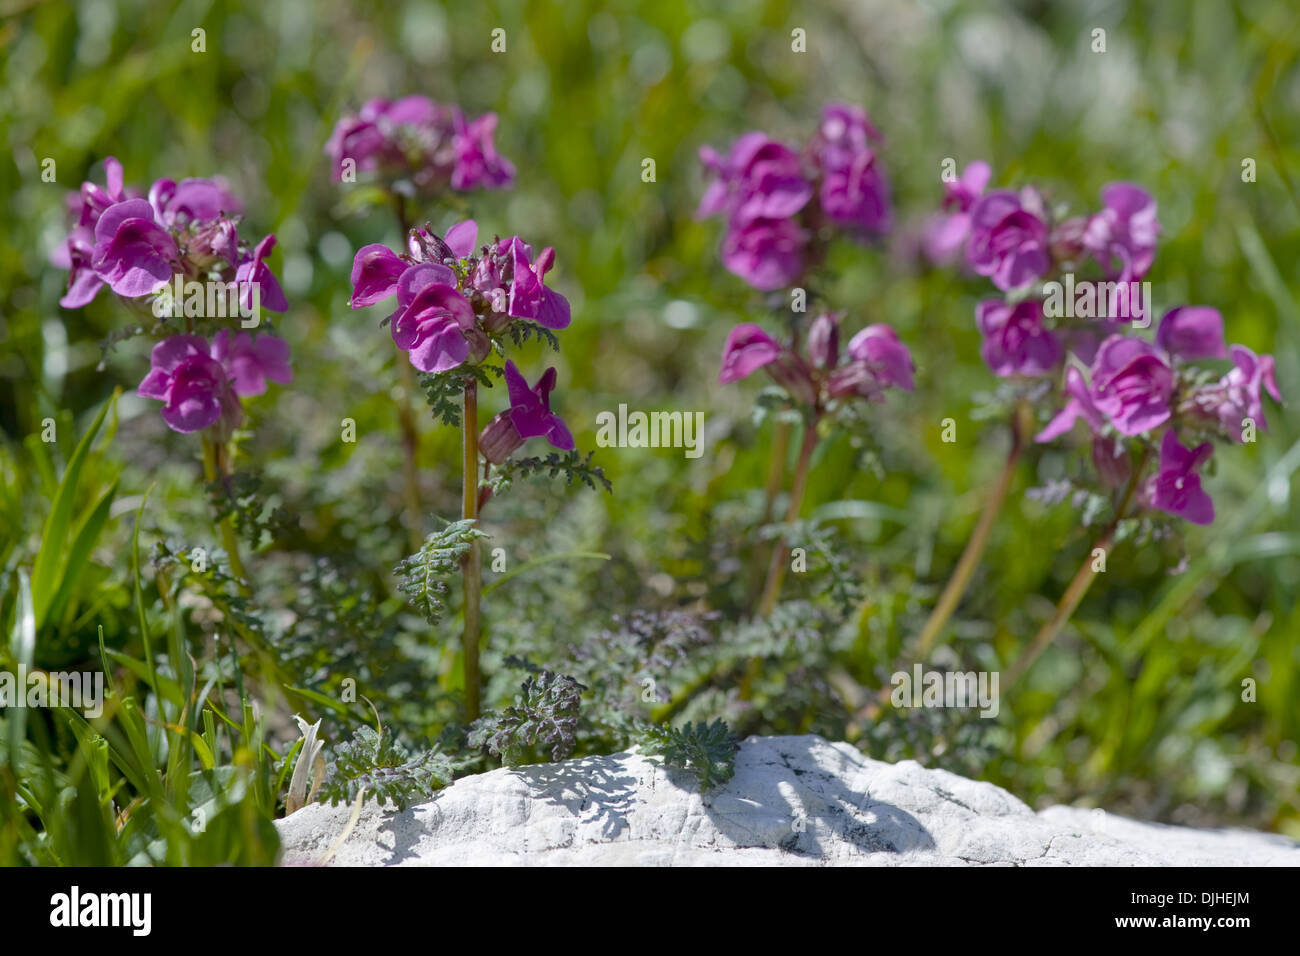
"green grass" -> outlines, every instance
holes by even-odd
[[[327,751],[378,712],[405,745],[427,747],[458,729],[457,601],[436,629],[407,606],[392,567],[409,552],[401,525],[402,455],[390,393],[397,379],[382,309],[348,309],[350,254],[363,243],[399,240],[391,215],[332,184],[321,148],[339,114],[371,96],[416,92],[501,116],[497,145],[520,169],[515,190],[470,195],[466,210],[422,210],[440,228],[470,212],[482,229],[556,247],[555,282],[575,306],[559,355],[536,342],[516,358],[532,378],[547,363],[560,367],[555,403],[584,451],[595,448],[596,414],[618,408],[704,410],[711,442],[700,460],[657,449],[597,449],[613,495],[519,481],[490,511],[487,530],[509,553],[508,571],[485,574],[485,705],[510,704],[521,677],[502,662],[517,653],[564,672],[573,647],[635,608],[710,607],[726,640],[742,646],[752,592],[746,576],[773,428],[750,414],[759,384],[715,385],[722,340],[736,321],[769,322],[769,305],[718,264],[719,223],[693,220],[703,183],[695,153],[755,127],[792,141],[806,138],[824,101],[858,102],[880,128],[900,226],[888,247],[836,246],[820,290],[856,327],[890,321],[918,359],[917,386],[817,451],[803,514],[820,518],[862,597],[845,627],[804,619],[819,636],[771,648],[750,702],[740,700],[723,650],[675,667],[616,673],[634,700],[648,675],[676,693],[700,687],[681,719],[725,717],[744,730],[848,736],[875,757],[912,757],[998,782],[1030,802],[1076,802],[1182,823],[1238,823],[1300,835],[1300,478],[1300,146],[1300,31],[1287,1],[1086,6],[1033,3],[892,5],[867,18],[855,4],[635,2],[358,5],[109,0],[79,5],[0,3],[0,189],[7,213],[0,239],[0,621],[4,668],[104,669],[112,686],[103,717],[18,708],[0,712],[0,863],[269,863],[298,735],[291,714],[326,718]],[[1275,355],[1283,395],[1257,445],[1220,449],[1208,484],[1219,518],[1176,541],[1118,545],[1069,626],[979,732],[913,715],[863,723],[846,688],[872,694],[901,662],[959,555],[1005,454],[1005,427],[979,416],[996,384],[982,362],[972,314],[988,283],[917,265],[906,238],[941,200],[940,163],[987,158],[1001,187],[1037,181],[1077,211],[1092,207],[1104,182],[1133,179],[1157,196],[1163,235],[1151,278],[1158,307],[1203,302],[1223,311],[1229,339]],[[128,182],[223,174],[246,200],[248,232],[280,237],[272,263],[293,306],[275,328],[292,345],[295,382],[248,403],[233,466],[260,479],[245,546],[252,596],[237,593],[213,522],[196,443],[169,431],[135,390],[148,365],[148,341],[129,338],[102,356],[98,343],[134,320],[106,293],[82,311],[58,308],[65,275],[45,261],[64,226],[64,193],[101,174],[105,155],[122,160]],[[1042,507],[1023,494],[1079,465],[1060,448],[1028,448],[987,551],[935,657],[938,666],[1005,670],[1043,622],[1091,545],[1069,505]],[[424,417],[421,474],[429,534],[458,515],[459,434]],[[819,606],[831,571],[820,558],[787,581],[786,597]],[[483,389],[484,418],[502,408],[501,389]],[[278,507],[298,522],[258,533]],[[794,27],[808,30],[808,53],[789,51]],[[493,28],[507,29],[507,53],[489,52]],[[206,30],[207,53],[191,53],[191,30]],[[945,417],[958,422],[958,442],[939,440]],[[357,443],[339,441],[342,419],[356,421]],[[1107,30],[1107,53],[1089,49],[1096,27]],[[43,159],[55,159],[57,182],[41,182]],[[656,183],[640,179],[645,157],[656,159]]]

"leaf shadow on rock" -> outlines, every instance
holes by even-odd
[[[520,766],[511,772],[531,789],[535,798],[565,808],[576,818],[588,823],[598,821],[603,840],[613,840],[628,827],[628,813],[636,801],[637,776],[609,766],[609,758],[589,757],[554,763]]]
[[[384,860],[384,864],[390,866],[396,865],[407,859],[418,858],[421,838],[428,833],[431,823],[424,817],[425,813],[437,814],[438,810],[435,802],[418,807],[411,807],[384,817],[377,831],[391,833],[394,839],[389,854]]]
[[[818,737],[784,737],[773,747],[749,750],[753,743],[743,745],[737,760],[737,773],[723,788],[702,796],[703,808],[719,833],[739,846],[772,848],[806,857],[830,860],[833,843],[841,848],[851,847],[860,854],[935,851],[935,839],[916,817],[895,805],[872,799],[868,790],[854,790],[845,776],[866,776],[842,754],[844,774],[821,768],[817,758],[827,756],[827,744]],[[675,770],[673,780],[685,789],[694,786],[693,777]]]

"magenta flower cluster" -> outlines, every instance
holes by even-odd
[[[407,250],[399,255],[380,243],[364,246],[356,253],[351,278],[353,292],[350,305],[356,310],[395,296],[397,306],[388,319],[392,336],[417,370],[427,373],[446,373],[467,362],[481,362],[491,351],[493,338],[502,335],[514,321],[529,321],[554,332],[566,328],[571,322],[570,305],[564,296],[546,285],[546,276],[554,262],[554,250],[548,246],[539,253],[517,236],[477,246],[478,226],[471,220],[453,225],[441,238],[424,228],[410,230]],[[531,390],[512,362],[504,370],[512,407],[487,426],[481,448],[490,461],[501,462],[528,437],[545,436],[552,445],[565,451],[574,448],[572,436],[559,418],[550,412],[549,396],[557,377],[551,368]]]
[[[55,265],[70,271],[68,290],[59,303],[67,309],[87,305],[106,284],[118,296],[132,301],[155,293],[179,274],[188,279],[211,277],[239,283],[241,297],[246,303],[251,282],[258,282],[261,304],[281,313],[289,308],[278,282],[264,260],[276,242],[270,234],[254,246],[241,240],[239,233],[241,204],[220,179],[159,179],[146,194],[124,185],[122,165],[114,158],[105,159],[106,186],[85,182],[79,192],[69,194],[69,208],[74,224],[66,240],[57,247],[51,258]]]
[[[202,336],[190,334],[174,335],[156,344],[151,353],[151,369],[138,388],[138,395],[163,402],[162,416],[167,425],[178,432],[190,433],[215,426],[218,436],[227,437],[243,420],[240,398],[265,393],[268,380],[287,385],[292,379],[287,342],[268,334],[261,334],[255,338],[245,331],[234,333],[222,328],[210,345]]]
[[[1087,424],[1092,441],[1092,458],[1103,484],[1115,486],[1131,479],[1133,463],[1126,441],[1159,442],[1157,471],[1140,486],[1139,501],[1195,523],[1211,523],[1215,510],[1196,473],[1210,458],[1213,446],[1207,441],[1189,450],[1178,437],[1181,432],[1246,442],[1248,428],[1267,429],[1262,394],[1280,401],[1272,355],[1257,355],[1244,345],[1226,345],[1220,311],[1206,306],[1178,306],[1163,314],[1152,343],[1112,316],[1050,326],[1040,297],[1029,292],[1032,282],[1059,277],[1091,260],[1106,283],[1123,288],[1130,303],[1153,263],[1160,228],[1154,199],[1136,184],[1111,183],[1102,190],[1102,209],[1092,215],[1053,222],[1037,190],[981,192],[989,177],[987,164],[974,162],[955,183],[946,184],[946,214],[930,223],[926,249],[951,255],[964,244],[966,264],[1010,296],[982,301],[976,306],[976,323],[982,336],[982,356],[998,377],[1017,379],[1058,376],[1064,367],[1064,404],[1035,439],[1046,443],[1068,433],[1078,420]],[[1195,362],[1230,359],[1233,366],[1218,378]],[[1149,325],[1149,317],[1133,311],[1132,317]]]
[[[724,347],[719,382],[725,384],[739,380],[762,368],[796,400],[817,410],[824,409],[830,402],[859,398],[874,402],[884,401],[884,390],[893,387],[912,392],[914,367],[909,351],[889,325],[877,323],[867,326],[852,337],[843,356],[839,345],[841,316],[827,312],[814,319],[809,329],[806,354],[781,344],[755,324],[743,323],[732,329]]]
[[[892,224],[888,185],[875,148],[881,137],[861,108],[835,103],[825,106],[817,132],[801,151],[756,131],[739,137],[724,158],[709,146],[700,149],[700,157],[711,179],[697,211],[697,217],[726,216],[727,228],[722,245],[722,260],[727,269],[759,290],[767,291],[794,284],[819,254],[819,244],[836,229],[861,239],[886,232]]]
[[[326,146],[336,182],[343,180],[350,159],[356,172],[373,173],[386,177],[407,177],[420,192],[431,193],[449,189],[460,191],[507,188],[513,183],[516,168],[496,151],[494,137],[498,119],[492,112],[469,121],[459,107],[441,105],[424,96],[412,95],[397,100],[373,99],[366,102],[358,113],[342,117],[336,125]]]
[[[69,309],[87,305],[105,285],[118,296],[132,302],[163,291],[177,275],[188,281],[202,278],[236,288],[240,307],[251,310],[255,286],[259,303],[283,313],[289,305],[266,260],[276,241],[271,233],[252,246],[239,238],[241,203],[220,179],[158,179],[145,194],[124,184],[122,165],[112,157],[105,160],[106,187],[87,182],[68,198],[73,230],[51,257],[54,264],[70,270],[69,287],[60,304]],[[276,336],[220,329],[211,343],[196,334],[175,334],[154,345],[150,370],[138,388],[138,395],[163,402],[162,419],[171,428],[185,434],[213,427],[224,437],[243,420],[240,397],[264,393],[267,380],[286,384],[292,379],[288,345]]]

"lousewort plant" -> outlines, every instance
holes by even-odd
[[[805,327],[800,317],[806,307],[807,291],[801,288],[824,258],[827,247],[840,234],[863,242],[887,233],[893,221],[888,186],[875,146],[882,138],[863,111],[855,106],[835,103],[825,106],[817,131],[801,151],[755,131],[741,136],[724,157],[708,146],[699,151],[710,180],[696,217],[724,216],[727,222],[720,255],[727,269],[764,293],[793,286],[788,336],[781,342],[753,323],[734,328],[725,345],[719,382],[736,382],[762,366],[782,390],[804,432],[794,471],[785,521],[786,529],[798,518],[809,467],[821,426],[854,400],[881,401],[887,387],[912,388],[912,365],[909,352],[889,325],[875,323],[856,333],[842,355],[839,345],[841,314],[826,310]],[[777,421],[761,524],[769,522],[783,482],[792,423],[788,415]],[[773,550],[758,603],[759,614],[770,615],[779,597],[787,556],[787,532],[783,531]]]
[[[52,255],[53,264],[70,270],[68,289],[60,301],[65,308],[85,307],[105,286],[137,315],[154,317],[152,327],[132,329],[162,338],[152,349],[150,370],[139,384],[138,395],[162,402],[162,420],[177,433],[200,433],[206,481],[217,487],[231,482],[229,439],[244,419],[241,399],[265,393],[268,381],[286,384],[292,380],[288,344],[268,332],[249,333],[261,324],[261,306],[284,313],[289,305],[266,260],[277,241],[272,233],[253,245],[239,237],[241,203],[220,179],[159,179],[145,194],[124,184],[122,166],[114,157],[105,160],[106,186],[87,182],[67,199],[73,230]],[[248,581],[228,514],[217,521],[230,564],[242,590]],[[242,327],[234,332],[224,324],[233,321]]]
[[[923,247],[935,261],[951,261],[963,254],[967,268],[990,279],[1003,296],[979,302],[975,316],[986,365],[1003,383],[1002,400],[1010,407],[1011,439],[1009,455],[969,542],[913,649],[917,660],[926,657],[961,598],[992,531],[1038,409],[1059,408],[1033,440],[1044,444],[1071,433],[1078,421],[1086,422],[1091,468],[1082,476],[1035,493],[1049,503],[1070,496],[1087,526],[1108,515],[1088,557],[1067,588],[1055,612],[1011,667],[1006,687],[1024,673],[1069,618],[1105,561],[1106,552],[1123,537],[1170,535],[1175,524],[1157,513],[1202,525],[1213,522],[1214,507],[1200,474],[1212,457],[1212,439],[1251,443],[1265,426],[1263,394],[1281,402],[1272,355],[1259,356],[1243,345],[1226,346],[1222,314],[1209,306],[1177,306],[1164,313],[1151,340],[1142,336],[1154,314],[1147,274],[1153,265],[1160,228],[1155,200],[1141,186],[1113,182],[1102,189],[1102,209],[1083,218],[1053,215],[1038,189],[982,191],[990,176],[987,164],[976,161],[946,187],[945,212],[928,223]],[[1233,367],[1215,369],[1199,363],[1230,360]]]
[[[447,200],[452,194],[480,189],[507,189],[514,183],[515,167],[496,151],[494,137],[498,119],[493,112],[469,121],[459,107],[439,104],[424,96],[412,95],[394,101],[378,98],[367,101],[358,112],[339,119],[325,148],[336,182],[358,183],[358,173],[370,181],[382,200],[392,208],[403,237],[410,233],[413,223],[409,205],[411,199]],[[418,477],[419,439],[413,408],[416,385],[412,369],[420,367],[399,359],[398,368],[403,394],[397,406],[405,458],[406,520],[412,548],[418,548],[422,540],[420,525],[421,508]]]
[[[462,659],[467,723],[480,714],[481,562],[479,515],[495,490],[501,489],[514,464],[528,469],[529,463],[510,460],[529,438],[542,437],[567,457],[549,459],[544,466],[591,483],[605,481],[602,473],[577,457],[571,432],[550,405],[558,374],[550,367],[532,387],[510,359],[502,367],[489,361],[535,336],[559,348],[554,333],[570,325],[568,300],[545,283],[556,256],[549,246],[538,253],[517,236],[476,246],[478,227],[472,220],[455,224],[440,237],[426,227],[409,231],[407,250],[399,254],[377,243],[357,251],[351,276],[354,310],[395,297],[396,309],[386,320],[396,346],[405,353],[410,366],[419,372],[437,418],[462,430],[462,520],[428,537],[423,546],[397,568],[408,580],[403,589],[435,624],[441,613],[440,588],[431,585],[459,564],[463,588]],[[494,378],[505,380],[510,405],[479,431],[479,386],[491,387]]]

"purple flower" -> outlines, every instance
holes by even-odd
[[[967,248],[967,262],[976,273],[990,277],[996,286],[1005,291],[1021,287],[1045,274],[1051,265],[1048,249],[1049,231],[1037,196],[1029,189],[1020,194],[1005,190],[990,192],[977,202],[971,211],[971,230]]]
[[[700,150],[700,159],[714,177],[707,189],[696,214],[698,219],[725,212],[742,223],[756,218],[783,219],[797,214],[813,195],[813,186],[804,175],[800,158],[794,150],[760,132],[751,132],[739,137],[725,160],[707,145]]]
[[[760,291],[768,291],[792,284],[802,274],[804,266],[804,248],[809,235],[791,219],[752,219],[742,225],[733,222],[729,227],[722,244],[722,261],[727,269]]]
[[[469,355],[469,343],[463,332],[474,327],[475,314],[468,301],[457,291],[454,273],[445,266],[428,263],[414,266],[404,272],[397,283],[397,309],[391,317],[391,331],[395,343],[410,354],[411,364],[421,372],[445,372],[463,363]]]
[[[446,108],[440,106],[427,97],[420,95],[408,95],[393,102],[380,98],[370,100],[362,107],[361,118],[371,120],[390,129],[403,126],[420,127],[434,124],[446,116]]]
[[[1026,300],[1015,305],[999,300],[986,300],[978,304],[976,310],[977,325],[983,336],[982,354],[990,369],[1000,377],[1045,375],[1051,372],[1062,358],[1062,348],[1055,336],[1043,326],[1042,306],[1037,300]]]
[[[139,198],[113,204],[101,214],[95,226],[95,245],[91,265],[101,278],[117,294],[128,299],[150,294],[171,278],[179,252],[170,234],[154,221],[153,211],[149,203]]]
[[[452,189],[469,190],[480,187],[491,188],[502,188],[511,186],[515,173],[514,165],[496,152],[493,138],[499,120],[495,113],[487,113],[468,124],[460,110],[455,110],[455,132],[452,140],[455,160],[451,178]]]
[[[824,108],[820,126],[811,148],[822,174],[819,199],[822,210],[832,222],[860,233],[882,233],[890,227],[891,213],[887,182],[868,141],[881,138],[861,108],[833,102]]]
[[[507,310],[509,316],[534,320],[544,327],[553,330],[559,330],[568,326],[572,318],[567,298],[544,285],[543,278],[554,262],[554,250],[549,247],[543,249],[535,262],[531,262],[531,249],[516,236],[509,241],[511,279]]]
[[[373,171],[378,165],[377,159],[388,146],[386,138],[375,123],[357,116],[347,116],[338,121],[324,149],[330,158],[334,180],[338,182],[343,180],[345,159],[353,160],[358,171]]]
[[[718,378],[719,384],[727,384],[743,379],[759,368],[775,361],[783,354],[784,348],[757,325],[750,323],[743,323],[734,327],[729,334],[724,346],[721,369]]]
[[[1151,195],[1134,184],[1117,181],[1104,187],[1101,194],[1104,208],[1089,219],[1083,238],[1083,245],[1096,259],[1110,278],[1125,281],[1140,280],[1151,267],[1159,230],[1156,203]]]
[[[204,270],[216,267],[224,270],[226,266],[236,267],[239,262],[239,240],[236,221],[225,217],[196,224],[186,244],[186,256],[188,261]]]
[[[92,182],[83,182],[75,210],[79,226],[93,228],[98,219],[107,208],[129,198],[135,198],[123,183],[123,168],[120,162],[113,157],[107,157],[104,161],[106,176],[106,188],[102,189]]]
[[[1091,392],[1080,370],[1072,365],[1066,369],[1065,384],[1066,404],[1062,409],[1035,438],[1035,442],[1042,443],[1050,441],[1067,432],[1079,418],[1083,418],[1095,434],[1100,431],[1104,423],[1104,417],[1094,403]]]
[[[276,244],[275,234],[269,234],[258,243],[250,257],[240,264],[236,272],[236,281],[239,285],[241,306],[246,310],[252,308],[252,289],[250,283],[257,283],[260,304],[278,312],[286,312],[289,307],[279,284],[276,278],[264,261]]]
[[[991,168],[988,163],[982,160],[975,160],[967,165],[958,179],[944,182],[945,193],[944,208],[951,211],[968,212],[982,195],[991,177]]]
[[[266,391],[266,380],[287,384],[292,380],[292,370],[289,364],[289,347],[285,341],[269,334],[260,334],[255,338],[246,331],[240,331],[233,335],[226,329],[221,329],[215,337],[211,351],[212,357],[221,363],[229,372],[233,389],[238,396],[260,395]]]
[[[471,219],[457,223],[450,227],[443,238],[445,243],[456,258],[465,258],[471,255],[475,248],[478,228],[476,222]]]
[[[197,335],[175,335],[156,344],[151,352],[151,369],[138,388],[139,396],[163,401],[162,417],[167,425],[177,432],[189,433],[213,426],[223,419],[226,426],[232,428],[242,420],[242,410],[229,382],[230,372],[223,364],[212,356],[205,340]]]
[[[480,438],[480,449],[488,460],[498,464],[503,461],[528,438],[543,436],[555,448],[568,451],[575,447],[573,437],[562,419],[551,411],[549,395],[555,386],[557,377],[555,368],[548,368],[536,385],[531,389],[513,362],[508,360],[505,369],[505,376],[511,407],[497,415],[485,428]]]
[[[353,161],[356,171],[406,177],[418,188],[426,192],[448,189],[501,188],[513,183],[515,167],[497,152],[493,141],[498,117],[490,113],[469,122],[459,108],[440,105],[423,96],[409,96],[399,100],[374,99],[366,102],[357,114],[343,117],[336,125],[325,148],[336,181],[343,179],[345,160]]]
[[[849,342],[848,353],[853,360],[866,364],[884,386],[892,385],[909,392],[913,390],[913,375],[914,367],[909,351],[892,328],[888,324],[878,323],[867,326],[856,334]]]
[[[550,410],[550,393],[555,387],[557,376],[555,368],[548,368],[537,384],[531,389],[512,361],[506,361],[505,376],[511,405],[510,416],[512,421],[522,438],[544,436],[556,449],[569,450],[574,449],[574,441],[564,422]]]
[[[349,303],[353,309],[358,309],[375,303],[396,294],[398,280],[411,265],[381,243],[364,246],[356,253],[350,279],[353,286],[353,294]]]
[[[1210,358],[1219,359],[1228,357],[1223,335],[1223,319],[1218,310],[1211,307],[1199,306],[1181,306],[1168,311],[1162,318],[1156,333],[1156,344],[1170,355],[1186,360],[1193,360]]]
[[[56,248],[50,259],[58,267],[70,270],[68,290],[60,300],[60,305],[65,308],[79,308],[91,302],[105,282],[91,266],[94,256],[94,235],[90,228],[78,225],[72,230],[64,244]]]
[[[966,166],[959,179],[944,183],[945,193],[943,204],[946,213],[932,218],[926,226],[922,241],[926,255],[932,262],[941,263],[950,261],[957,256],[970,234],[970,211],[982,194],[991,176],[991,169],[987,163],[977,159]]]
[[[1158,471],[1148,482],[1145,496],[1153,506],[1196,524],[1207,525],[1213,522],[1215,515],[1213,503],[1210,497],[1202,488],[1197,469],[1212,455],[1212,444],[1206,441],[1191,451],[1182,445],[1171,428],[1163,434]]]
[[[1135,435],[1163,424],[1171,415],[1169,404],[1173,389],[1173,372],[1153,346],[1142,340],[1115,335],[1106,339],[1099,348],[1092,370],[1092,396],[1096,408],[1108,417],[1116,429],[1123,435]]]
[[[401,138],[405,129],[417,134],[422,130],[432,133],[448,119],[447,111],[426,97],[415,95],[394,101],[378,98],[367,101],[356,115],[345,116],[338,121],[325,148],[326,153],[331,158],[335,181],[341,181],[344,159],[353,159],[358,171],[373,171],[383,164],[400,164],[404,159]]]
[[[178,183],[168,179],[161,179],[155,182],[149,191],[149,201],[158,222],[170,226],[182,227],[190,223],[217,219],[227,214],[237,214],[242,211],[242,205],[221,181],[196,178],[187,178]]]
[[[1262,391],[1266,390],[1279,404],[1282,400],[1275,378],[1275,361],[1272,355],[1258,355],[1244,345],[1232,345],[1229,351],[1235,366],[1211,390],[1217,406],[1215,412],[1227,432],[1238,442],[1243,441],[1243,420],[1249,418],[1264,430],[1268,430],[1262,403]]]

